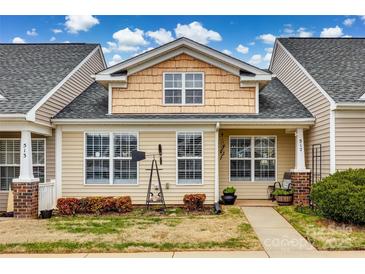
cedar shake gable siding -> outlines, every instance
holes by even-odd
[[[148,113],[255,113],[255,87],[240,87],[240,78],[219,68],[194,58],[186,54],[182,54],[127,77],[128,81],[127,88],[113,88],[112,93],[112,114],[129,113],[139,113],[143,114]],[[204,104],[200,106],[195,105],[169,106],[163,104],[163,74],[169,72],[204,72]]]

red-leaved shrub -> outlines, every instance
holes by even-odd
[[[57,201],[57,207],[61,215],[74,215],[78,211],[79,203],[79,199],[75,198],[59,198]]]
[[[132,211],[132,202],[130,197],[128,196],[116,197],[115,200],[115,207],[116,211],[120,213],[124,213]]]
[[[191,211],[203,210],[204,201],[206,200],[206,195],[202,193],[199,193],[195,194],[188,194],[184,195],[183,201],[185,206],[186,210]]]
[[[78,199],[76,198],[62,198],[58,199],[57,203],[57,207],[61,215],[73,215],[77,213],[84,214],[88,213],[95,214],[100,214],[108,212],[115,212],[124,213],[132,211],[132,202],[130,196],[122,196],[120,197],[87,197]]]

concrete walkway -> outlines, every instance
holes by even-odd
[[[270,207],[242,207],[247,218],[257,235],[264,249],[268,255],[268,257],[321,257],[317,250],[303,237],[274,209]]]

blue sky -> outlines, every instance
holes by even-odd
[[[214,16],[100,16],[0,16],[0,43],[75,42],[89,42],[101,44],[107,61],[110,65],[133,56],[147,50],[154,48],[175,38],[185,36],[200,42],[257,66],[266,68],[270,59],[274,38],[282,36],[323,37],[365,37],[365,16]]]

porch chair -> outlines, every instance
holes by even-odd
[[[270,200],[274,201],[274,197],[272,194],[277,188],[290,189],[291,187],[291,173],[289,172],[284,172],[283,179],[281,182],[278,181],[273,184],[272,186],[268,186],[268,195]]]

